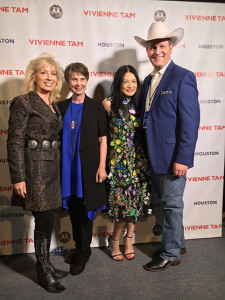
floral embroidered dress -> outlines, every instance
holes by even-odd
[[[145,219],[152,214],[150,192],[150,181],[146,155],[145,155],[143,147],[144,141],[142,140],[140,128],[140,121],[136,116],[135,105],[128,99],[123,100],[123,109],[119,111],[120,117],[119,117],[112,111],[109,117],[109,127],[110,137],[107,161],[108,175],[106,182],[108,201],[108,215],[118,222],[130,222],[135,223],[139,220]],[[107,101],[111,101],[110,97]]]

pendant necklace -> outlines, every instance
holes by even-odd
[[[73,118],[72,105],[72,101],[71,104],[71,120],[72,120],[70,124],[71,124],[71,142],[72,156],[74,153],[74,141],[75,131],[75,127],[77,124],[76,120],[81,110],[82,106],[83,103],[81,103],[78,111],[75,117],[76,118]]]
[[[72,122],[70,123],[71,125],[71,130],[74,130],[77,123],[78,122],[75,122],[77,118],[82,107],[82,105],[80,105],[80,107],[74,119],[73,120],[72,106],[72,101],[71,104],[71,118]]]

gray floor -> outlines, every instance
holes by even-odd
[[[134,299],[171,300],[220,300],[225,299],[225,225],[223,222],[223,238],[187,240],[187,253],[181,256],[182,261],[180,265],[174,267],[170,266],[166,271],[154,273],[145,271],[142,266],[149,261],[159,248],[159,244],[157,243],[135,245],[136,256],[134,260],[130,261],[115,262],[109,256],[106,248],[93,248],[92,256],[83,273],[78,276],[69,276],[61,280],[67,290],[61,294],[49,294],[36,283],[35,264],[35,259],[34,254],[29,254],[5,256],[0,256],[0,299],[8,300],[15,299],[90,299],[104,299],[109,300],[113,299],[130,300]],[[56,267],[66,270],[69,270],[69,265],[64,263],[64,257],[51,255],[51,260]]]

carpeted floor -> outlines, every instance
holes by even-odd
[[[131,261],[124,260],[121,262],[116,262],[111,259],[106,248],[93,248],[92,255],[83,273],[77,276],[70,275],[60,281],[67,289],[61,294],[52,294],[48,293],[36,283],[35,262],[35,258],[34,254],[29,254],[5,256],[0,256],[0,299],[6,300],[23,299],[44,299],[103,300],[118,300],[148,299],[157,300],[225,300],[225,225],[223,222],[223,238],[188,240],[186,244],[187,248],[187,253],[182,255],[182,260],[180,265],[176,266],[170,266],[166,271],[154,273],[145,271],[142,266],[150,261],[159,248],[159,243],[143,244],[139,244],[134,246],[136,253],[135,259]],[[65,270],[69,270],[69,265],[63,262],[65,257],[52,255],[51,260],[55,267],[60,268]]]

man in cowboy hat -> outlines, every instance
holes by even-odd
[[[180,263],[180,254],[186,252],[184,235],[183,220],[183,197],[186,181],[186,175],[188,168],[193,167],[193,160],[195,147],[197,139],[200,116],[198,100],[198,94],[195,76],[192,72],[177,65],[171,59],[173,46],[179,43],[183,36],[183,29],[179,28],[170,33],[164,23],[160,22],[155,22],[150,26],[146,40],[136,36],[134,37],[137,42],[145,48],[150,61],[154,67],[152,72],[145,78],[141,98],[141,109],[143,120],[143,126],[146,131],[149,161],[150,163],[151,178],[163,210],[162,238],[160,255],[155,258],[143,267],[149,271],[162,271],[166,269],[171,265],[175,266]]]

